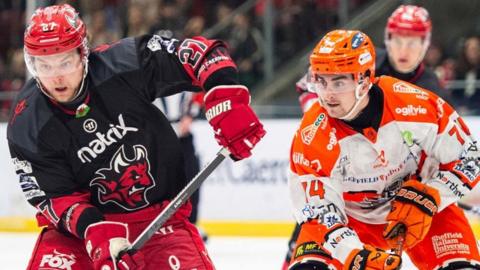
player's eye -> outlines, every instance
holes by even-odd
[[[53,68],[49,65],[47,64],[40,64],[39,67],[40,70],[44,72],[49,71]]]
[[[65,61],[67,62],[63,62],[60,67],[63,68],[70,68],[72,65],[72,61]]]
[[[319,79],[319,84],[320,84],[324,87],[328,86],[327,85],[327,82],[322,78]]]
[[[335,81],[333,85],[335,88],[340,88],[344,86],[346,84],[342,81]]]

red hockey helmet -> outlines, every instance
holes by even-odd
[[[83,54],[86,54],[86,29],[85,25],[78,15],[74,8],[67,4],[57,5],[37,9],[32,16],[30,22],[25,31],[24,38],[25,51],[32,56],[42,56],[65,52],[75,48],[81,48]]]
[[[395,10],[389,18],[387,23],[385,32],[386,36],[386,39],[388,39],[390,34],[394,33],[399,34],[420,36],[429,39],[431,34],[432,24],[428,12],[425,8],[417,6],[411,5],[401,5]]]
[[[78,14],[74,8],[66,3],[62,5],[55,5],[37,9],[33,14],[24,34],[24,50],[25,62],[28,69],[33,76],[37,78],[38,74],[33,63],[35,57],[47,56],[67,52],[75,49],[79,50],[82,61],[85,66],[85,75],[87,71],[87,58],[89,53],[88,44],[86,36],[86,27],[83,21],[79,18]]]

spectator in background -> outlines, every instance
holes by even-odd
[[[456,87],[452,89],[452,95],[454,99],[454,103],[456,106],[458,111],[465,113],[478,113],[480,102],[480,87],[478,84],[480,77],[480,36],[471,36],[466,39],[462,48],[461,54],[457,62],[455,70],[455,80],[465,80],[465,85],[461,87]]]
[[[21,89],[25,82],[26,78],[26,71],[24,61],[23,50],[21,47],[16,49],[12,49],[8,57],[7,65],[8,67],[2,72],[0,67],[0,74],[4,73],[0,77],[1,84],[0,89],[2,93],[0,99],[0,120],[5,121],[8,117],[9,112],[11,107],[12,100],[17,91]]]
[[[106,16],[103,10],[96,10],[91,16],[91,20],[89,24],[89,34],[92,38],[90,41],[92,48],[102,44],[110,43],[119,39],[121,37],[115,32],[106,27]]]
[[[7,90],[9,86],[9,82],[6,77],[6,64],[2,57],[0,57],[0,95],[3,95],[4,91],[6,91]],[[2,101],[0,104],[0,121],[4,121],[9,118],[4,117],[4,109],[3,109],[5,101]]]
[[[445,57],[444,51],[439,43],[432,43],[428,49],[424,58],[423,62],[426,67],[434,71],[434,72],[438,78],[441,88],[446,89],[444,95],[451,98],[449,89],[447,91],[448,82],[454,79],[454,65],[455,61],[451,58]]]
[[[158,34],[158,35],[169,38],[176,37],[183,37],[182,35],[183,29],[187,21],[186,14],[184,14],[182,9],[179,9],[175,2],[164,2],[158,10],[158,17],[156,21],[150,29],[150,33]]]
[[[144,17],[145,8],[143,5],[132,2],[129,7],[127,14],[127,28],[125,34],[124,32],[124,36],[138,36],[140,35],[149,33],[149,25],[145,23]]]
[[[190,19],[187,22],[185,26],[183,36],[195,36],[200,35],[203,33],[205,26],[205,21],[204,17],[200,16],[195,16]]]
[[[220,23],[226,23],[231,15],[232,11],[231,7],[225,3],[221,2],[216,7],[215,15],[216,21],[213,22],[214,25]],[[231,26],[228,26],[225,28],[219,33],[214,38],[223,39],[223,40],[227,39],[231,32]]]
[[[432,42],[427,50],[427,51],[423,60],[424,63],[426,67],[428,67],[433,70],[440,65],[443,59],[443,50],[440,46],[440,45],[434,42]]]
[[[318,20],[324,18],[319,15],[314,2],[308,1],[292,1],[283,3],[283,4],[279,11],[275,28],[276,36],[276,49],[278,53],[278,59],[280,63],[292,56],[311,42],[321,35],[321,28],[328,27],[322,23],[318,23]]]
[[[441,65],[437,66],[434,71],[438,78],[442,87],[447,90],[451,99],[453,98],[451,95],[451,90],[448,89],[448,85],[449,81],[451,81],[455,79],[455,59],[451,58],[447,58],[442,61]],[[449,103],[453,103],[453,100],[449,100],[452,101]]]
[[[260,76],[260,69],[259,65],[263,55],[263,40],[262,35],[258,29],[251,25],[248,15],[244,14],[237,14],[234,19],[230,35],[226,38],[231,51],[232,58],[236,61],[238,68],[240,82],[250,87]]]

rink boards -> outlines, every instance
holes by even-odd
[[[287,236],[291,232],[294,222],[292,218],[287,186],[287,180],[288,158],[291,139],[299,123],[298,120],[286,119],[277,119],[273,120],[262,120],[268,133],[255,149],[252,157],[246,160],[235,162],[227,160],[209,177],[202,187],[201,191],[200,216],[200,225],[209,233],[213,235],[258,236]],[[30,231],[37,230],[36,225],[32,218],[35,209],[27,204],[20,189],[9,157],[5,131],[6,125],[0,124],[0,170],[2,174],[2,189],[0,189],[0,231]],[[203,165],[214,156],[219,148],[213,138],[212,130],[205,121],[196,121],[194,125],[195,142],[198,154]],[[480,138],[480,118],[474,117],[466,117],[465,119],[473,134]],[[478,188],[464,200],[473,204],[480,205],[479,188]],[[480,227],[475,219],[471,219],[474,226],[479,228],[477,238],[480,234]]]

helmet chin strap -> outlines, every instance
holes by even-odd
[[[368,95],[368,91],[362,95],[360,97],[360,91],[364,83],[360,83],[356,86],[355,91],[355,97],[356,101],[352,107],[348,112],[348,113],[343,116],[337,118],[339,119],[348,121],[353,119],[357,116],[360,111],[358,109],[360,105],[362,100]],[[318,98],[321,105],[324,106],[325,103],[323,101],[320,94],[319,96],[318,94]],[[368,89],[372,88],[372,83],[370,82],[369,81]]]
[[[359,114],[360,110],[358,109],[361,102],[368,94],[369,91],[367,91],[362,95],[360,97],[360,91],[363,85],[363,83],[360,83],[355,89],[355,96],[356,100],[355,103],[346,115],[342,116],[343,117],[338,117],[338,119],[345,120],[349,121],[350,120],[354,119]],[[371,81],[368,86],[368,89],[370,89],[372,85]]]

